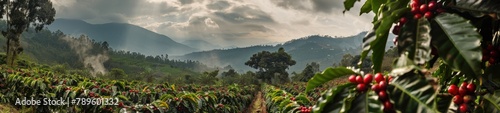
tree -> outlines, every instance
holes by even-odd
[[[285,51],[283,48],[278,48],[280,49],[276,52],[272,53],[268,51],[263,51],[255,54],[244,64],[260,71],[257,72],[259,76],[256,78],[264,80],[264,81],[269,82],[270,82],[271,78],[272,80],[276,74],[280,76],[283,80],[283,78],[288,78],[288,74],[285,70],[290,66],[296,65],[296,61],[292,60],[291,56],[287,53]]]
[[[306,66],[302,72],[298,74],[294,72],[291,74],[295,76],[292,77],[293,82],[294,81],[306,82],[310,80],[316,73],[320,72],[319,67],[320,67],[318,63],[314,62],[311,63],[306,65]]]
[[[114,79],[119,79],[126,78],[127,76],[127,75],[122,69],[116,68],[112,68],[110,72],[109,71],[109,76],[113,78]]]
[[[230,69],[226,72],[221,73],[222,76],[225,77],[235,77],[240,75],[233,69]]]
[[[0,18],[5,19],[8,25],[6,30],[2,31],[2,35],[7,38],[6,44],[7,60],[7,65],[13,66],[16,58],[23,50],[20,44],[19,40],[21,35],[24,31],[28,30],[31,25],[35,27],[35,31],[39,31],[43,29],[45,25],[51,24],[54,20],[55,10],[52,6],[52,2],[49,0],[0,0]]]
[[[319,68],[320,67],[319,64],[315,63],[317,62],[312,62],[311,64],[307,64],[306,68],[302,71],[302,73],[303,77],[299,80],[305,82],[306,82],[310,79],[317,73],[320,71]]]

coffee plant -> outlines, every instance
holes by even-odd
[[[500,1],[490,0],[366,0],[362,6],[360,14],[373,12],[375,16],[373,20],[373,29],[363,39],[363,49],[361,53],[361,60],[371,55],[373,73],[364,74],[352,68],[339,67],[335,68],[328,68],[308,81],[305,92],[309,92],[333,79],[347,79],[349,83],[333,87],[324,92],[316,105],[314,105],[313,112],[339,112],[360,113],[364,112],[413,113],[455,112],[464,113],[500,113],[500,66],[498,62],[500,58],[498,52],[500,48]],[[381,73],[381,67],[384,56],[385,47],[391,28],[396,37],[394,41],[399,54],[398,58],[394,61],[392,71]],[[352,8],[358,0],[344,0],[345,11]],[[364,62],[360,61],[360,65]],[[343,76],[351,76],[347,78]]]
[[[108,80],[93,78],[88,78],[78,75],[56,74],[51,71],[40,68],[22,69],[21,68],[15,69],[8,67],[0,66],[0,103],[10,104],[19,109],[29,109],[27,112],[120,112],[169,113],[173,112],[178,113],[210,112],[211,113],[228,113],[226,112],[237,113],[246,110],[251,103],[255,93],[258,89],[255,85],[243,86],[236,85],[222,86],[218,85],[206,86],[192,84],[192,85],[181,86],[171,85],[167,83],[161,84],[155,84],[136,81]],[[17,98],[24,98],[38,100],[49,99],[56,100],[62,98],[65,100],[75,100],[78,98],[92,99],[99,98],[109,98],[116,99],[109,105],[97,104],[97,102],[91,103],[80,103],[80,105],[69,103],[69,105],[16,105]]]

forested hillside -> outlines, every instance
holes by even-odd
[[[167,58],[169,54],[153,56],[149,56],[136,52],[132,52],[120,50],[115,50],[109,46],[108,42],[100,42],[93,40],[88,37],[83,35],[79,37],[70,37],[60,31],[56,31],[52,32],[48,30],[43,30],[39,32],[34,32],[32,29],[22,34],[21,41],[23,48],[22,57],[36,63],[44,64],[51,67],[58,68],[63,68],[59,70],[77,70],[77,72],[83,75],[103,75],[106,73],[121,70],[128,76],[120,77],[118,79],[124,78],[133,80],[144,79],[144,72],[148,72],[155,77],[160,77],[184,75],[199,75],[199,72],[207,71],[212,69],[199,62],[190,60],[175,60]],[[0,46],[5,46],[5,38],[0,36]],[[5,27],[3,22],[0,26]]]
[[[88,36],[92,39],[101,42],[107,41],[112,48],[120,50],[125,50],[133,52],[139,52],[146,55],[155,55],[168,54],[179,55],[189,53],[198,50],[193,48],[177,42],[171,39],[170,37],[160,34],[154,32],[141,27],[129,24],[123,23],[115,23],[95,24],[91,24],[81,20],[65,19],[56,19],[48,28],[53,31],[60,30],[66,34],[76,36],[83,34]]]
[[[321,69],[331,66],[335,63],[339,63],[345,54],[357,55],[361,50],[361,44],[362,38],[366,35],[366,31],[356,35],[345,37],[337,37],[314,35],[292,40],[281,44],[273,45],[260,45],[242,48],[222,49],[190,53],[183,56],[173,57],[180,59],[189,59],[199,61],[203,63],[221,67],[229,65],[239,72],[244,72],[252,69],[244,64],[253,54],[262,51],[275,51],[282,47],[291,55],[293,59],[297,61],[296,65],[290,67],[290,71],[300,72],[305,68],[307,63],[315,62],[319,63]],[[393,46],[392,42],[387,42],[386,50]]]

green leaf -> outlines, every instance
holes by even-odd
[[[394,101],[394,108],[404,113],[433,113],[438,112],[436,108],[435,100],[436,96],[436,93],[432,86],[426,80],[426,79],[412,73],[407,73],[407,74],[395,77],[391,82],[387,89],[390,99]]]
[[[382,104],[378,99],[378,94],[377,94],[373,91],[368,91],[368,93],[363,93],[357,96],[351,105],[351,110],[350,108],[349,113],[374,113],[372,112],[382,113]]]
[[[368,33],[363,40],[363,50],[361,54],[361,60],[365,58],[370,51],[373,51],[371,59],[373,63],[373,71],[376,73],[381,71],[381,67],[385,51],[385,47],[387,42],[388,36],[389,31],[393,23],[397,21],[401,16],[409,11],[405,4],[409,3],[409,0],[400,0],[396,1],[393,1],[386,4],[382,4],[379,11],[377,8],[378,12],[376,16],[379,18],[374,24],[373,30]],[[378,4],[374,2],[379,2],[381,1],[374,0],[372,3],[372,8],[375,8],[374,4],[375,4]],[[375,7],[379,7],[378,5]],[[380,0],[383,1],[385,0]],[[360,65],[362,64],[357,64]]]
[[[484,96],[484,102],[483,100],[484,104],[483,102],[484,112],[487,113],[499,113],[500,111],[500,91],[497,91],[493,94],[488,94]]]
[[[360,55],[360,60],[358,64],[358,67],[361,67],[362,63],[362,61],[366,58],[368,54],[371,50],[371,46],[370,43],[377,39],[375,35],[375,30],[379,24],[375,24],[374,26],[374,30],[369,31],[363,39],[362,50],[361,54]]]
[[[358,0],[345,0],[344,3],[344,8],[345,8],[343,12],[344,14],[347,10],[348,12],[354,5],[356,1],[360,1]]]
[[[438,97],[437,100],[437,106],[438,110],[442,113],[444,113],[448,111],[449,111],[450,105],[455,104],[452,101],[452,96],[444,96],[442,97]]]
[[[433,46],[437,47],[438,53],[440,57],[444,60],[446,64],[450,65],[454,69],[459,70],[469,76],[473,76],[477,78],[481,75],[481,61],[482,55],[481,51],[480,42],[482,38],[480,34],[476,32],[476,28],[470,24],[467,20],[457,15],[444,13],[436,16],[433,22],[432,30],[431,30]]]
[[[387,0],[373,0],[371,1],[371,5],[372,11],[376,14],[378,14],[379,9],[382,4],[387,2]]]
[[[306,92],[307,92],[318,86],[319,86],[331,80],[347,75],[358,74],[353,71],[353,70],[345,68],[346,67],[339,67],[335,68],[328,68],[321,73],[318,73],[313,76],[307,83]]]
[[[334,113],[338,113],[342,110],[341,109],[345,102],[341,100],[348,100],[352,101],[352,95],[351,98],[346,98],[350,95],[349,90],[354,88],[357,86],[356,85],[349,83],[347,84],[341,85],[334,88],[330,89],[323,94],[322,97],[319,98],[318,103],[318,104],[314,106],[313,111],[316,113],[322,113],[323,111],[328,112]]]
[[[494,0],[458,0],[455,6],[451,6],[453,7],[466,10],[473,11],[477,11],[491,13],[491,12],[496,13],[500,13],[500,8],[499,10],[500,5],[500,1]]]
[[[418,67],[413,64],[413,61],[408,58],[408,53],[402,53],[399,58],[395,60],[393,66],[393,71],[392,69],[391,74],[396,75],[402,75],[411,71]]]
[[[372,0],[367,0],[361,8],[360,10],[360,14],[358,15],[362,15],[364,13],[370,13],[368,12],[372,11]]]
[[[430,45],[431,41],[430,31],[431,31],[430,27],[430,23],[428,22],[426,18],[421,18],[418,20],[411,19],[402,27],[400,36],[398,38],[398,50],[401,54],[404,51],[410,52],[409,53],[408,57],[414,61],[414,64],[423,64],[430,60],[431,59],[430,52],[431,54],[431,49]]]

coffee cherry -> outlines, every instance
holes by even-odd
[[[381,90],[378,94],[380,100],[384,101],[388,99],[388,96],[386,92],[387,91]]]
[[[356,75],[352,75],[348,78],[351,83],[357,83],[356,79]]]
[[[463,101],[464,103],[468,103],[471,102],[472,98],[470,95],[467,95],[463,96]]]
[[[410,6],[411,8],[415,7],[419,7],[419,2],[411,1]]]
[[[450,85],[450,87],[448,89],[448,93],[452,95],[458,95],[459,94],[458,91],[459,88],[454,84]]]
[[[422,4],[420,7],[419,11],[423,13],[423,12],[427,12],[428,10],[428,6],[426,4]]]
[[[411,10],[412,14],[416,14],[415,15],[420,13],[420,9],[417,7],[412,7]]]
[[[397,25],[393,28],[392,32],[393,34],[398,35],[399,35],[400,30],[400,26],[398,25]]]
[[[371,74],[366,74],[364,78],[364,83],[367,84],[371,83],[373,79],[373,75]]]
[[[452,100],[455,104],[462,104],[463,103],[463,99],[462,96],[459,95],[455,95]]]
[[[466,113],[467,111],[467,104],[464,103],[460,105],[459,110],[461,113]]]
[[[482,61],[485,62],[485,61],[489,61],[490,57],[486,55],[483,55],[482,57]]]
[[[487,47],[487,50],[491,50],[489,51],[493,50],[494,50],[494,49],[493,45],[489,44]]]
[[[391,111],[393,107],[392,102],[391,104],[389,100],[388,100],[383,103],[384,105],[384,110],[389,111],[390,109]]]
[[[425,18],[429,19],[433,16],[431,12],[426,12],[424,15]]]
[[[491,50],[489,54],[490,54],[490,56],[494,57],[498,57],[498,52],[495,50]]]
[[[356,78],[357,83],[362,84],[364,83],[363,76],[362,78],[359,74]]]
[[[378,92],[380,91],[379,85],[377,84],[373,84],[375,85],[371,85],[373,86],[371,87],[373,91]]]
[[[496,61],[494,57],[490,57],[489,62],[490,64],[494,64]]]
[[[419,19],[423,16],[420,14],[415,14],[414,17],[414,19],[418,20]]]
[[[379,89],[382,91],[386,90],[387,86],[387,83],[385,81],[381,81],[380,83],[379,81]]]
[[[364,84],[358,84],[357,87],[358,92],[364,92],[366,89],[366,85]]]
[[[467,87],[468,83],[466,82],[461,82],[463,83],[459,86],[462,87]]]
[[[428,4],[428,8],[431,10],[435,10],[436,8],[436,1],[430,1]]]
[[[400,18],[399,22],[400,24],[404,24],[408,21],[407,18],[403,17],[401,18]]]
[[[459,87],[459,94],[462,95],[462,96],[467,94],[468,92],[467,93],[467,88],[465,87]]]
[[[475,85],[471,83],[472,84],[468,84],[467,87],[467,91],[470,92],[474,92],[476,87]]]
[[[380,73],[376,73],[378,74],[375,74],[375,79],[376,83],[378,83],[382,81],[386,81],[385,80],[384,76]]]

